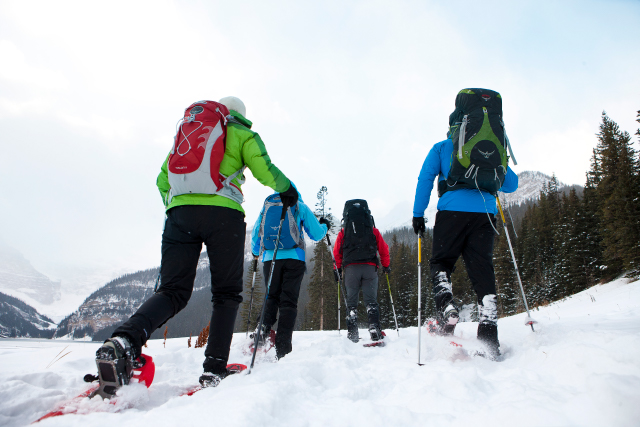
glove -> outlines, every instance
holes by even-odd
[[[323,217],[321,217],[319,221],[320,224],[323,224],[327,226],[327,231],[330,231],[332,226],[331,222],[327,219]]]
[[[337,283],[338,282],[340,281],[340,277],[341,277],[338,269],[334,269],[333,271],[334,273],[334,277]]]
[[[283,204],[283,209],[286,210],[287,208],[295,206],[298,200],[298,193],[295,187],[291,184],[288,190],[282,193],[279,193],[281,200]]]
[[[413,217],[412,224],[415,233],[418,234],[424,233],[426,229],[425,228],[425,221],[424,217]]]
[[[391,269],[389,265],[388,267],[383,267],[382,269],[385,274],[389,274],[391,273]]]

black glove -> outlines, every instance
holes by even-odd
[[[282,193],[279,193],[281,200],[283,204],[283,209],[286,210],[287,208],[295,206],[298,200],[298,193],[295,187],[291,184],[288,190]]]
[[[337,283],[338,282],[340,281],[340,277],[341,277],[338,269],[334,269],[333,271],[334,273],[334,277]]]
[[[415,233],[418,234],[424,233],[426,229],[425,228],[425,221],[424,217],[413,217],[412,224]]]
[[[390,266],[386,267],[383,267],[382,269],[385,274],[390,274],[391,270]]]
[[[323,224],[327,226],[327,231],[330,231],[332,226],[331,222],[327,219],[323,217],[321,217],[319,221],[320,224]]]

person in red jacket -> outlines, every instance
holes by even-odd
[[[377,301],[378,285],[377,269],[381,262],[384,273],[390,273],[390,259],[388,247],[375,225],[366,201],[361,199],[346,201],[343,213],[342,228],[337,237],[334,252],[337,268],[344,272],[344,283],[346,288],[348,311],[347,320],[348,338],[354,342],[359,342],[359,336],[357,318],[357,310],[360,288],[363,292],[363,301],[367,309],[370,337],[374,342],[384,338],[381,330],[379,320],[379,310]]]

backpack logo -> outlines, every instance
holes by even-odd
[[[479,153],[483,155],[485,159],[489,159],[489,158],[495,151],[495,150],[491,152],[484,152],[480,150],[478,150]]]
[[[491,97],[489,97],[491,96],[487,94],[483,94],[482,97],[485,102],[489,101]]]

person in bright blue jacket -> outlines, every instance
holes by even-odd
[[[458,258],[462,254],[471,283],[477,296],[479,314],[478,340],[484,341],[491,357],[496,357],[500,354],[497,330],[497,306],[495,276],[493,265],[493,251],[494,237],[497,232],[495,217],[497,213],[496,199],[494,195],[476,188],[460,188],[444,192],[438,201],[436,218],[433,233],[433,250],[430,262],[430,270],[436,307],[436,319],[435,332],[445,335],[452,335],[459,318],[458,308],[453,300],[451,274]],[[437,176],[439,182],[446,181],[449,173],[454,145],[450,138],[435,144],[427,155],[419,175],[413,209],[413,228],[416,234],[423,233],[425,229],[424,213],[429,203],[434,181]],[[518,176],[508,167],[500,192],[513,193],[518,187]]]
[[[292,336],[297,315],[297,306],[301,284],[306,269],[303,230],[309,238],[315,241],[321,240],[326,234],[331,225],[329,221],[324,218],[318,219],[304,202],[298,191],[297,209],[292,208],[296,225],[301,238],[298,247],[291,249],[278,249],[272,278],[266,303],[263,326],[259,340],[259,345],[263,344],[277,318],[279,313],[277,333],[275,338],[276,356],[279,359],[292,351]],[[263,269],[265,280],[268,280],[274,251],[264,249],[262,243],[261,226],[265,210],[263,206],[254,226],[251,237],[251,248],[253,256],[257,258],[262,254]],[[257,327],[254,333],[258,333]]]

